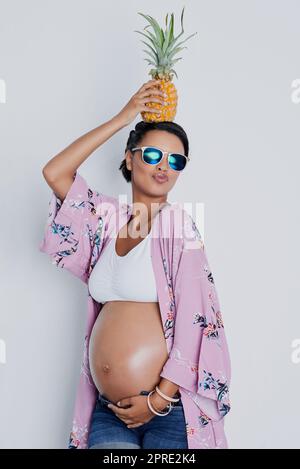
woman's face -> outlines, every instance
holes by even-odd
[[[176,171],[169,167],[167,159],[167,154],[165,154],[160,162],[156,165],[146,164],[142,159],[142,154],[141,149],[132,153],[128,150],[126,153],[126,163],[127,167],[131,172],[131,182],[140,193],[144,193],[146,195],[166,198],[168,192],[172,189],[180,174],[180,172]],[[137,146],[139,147],[146,146],[153,146],[165,151],[184,154],[184,147],[180,139],[175,135],[167,131],[159,130],[155,129],[147,132]],[[168,179],[164,182],[157,182],[154,177],[155,174],[162,174],[166,175]]]

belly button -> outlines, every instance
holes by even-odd
[[[104,372],[108,372],[110,368],[109,369],[109,365],[105,364],[107,365],[103,365],[103,370]]]

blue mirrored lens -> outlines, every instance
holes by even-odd
[[[169,163],[171,168],[177,171],[179,171],[183,170],[186,164],[186,159],[183,155],[177,154],[171,154],[169,157]]]
[[[151,147],[147,147],[144,151],[144,159],[147,163],[152,164],[156,164],[161,160],[162,156],[162,152],[158,149]]]
[[[163,153],[159,149],[152,147],[147,147],[144,151],[144,159],[146,163],[155,165],[156,164],[162,159]],[[186,159],[183,155],[174,153],[173,153],[169,155],[169,163],[171,168],[177,171],[180,171],[184,169],[186,165]]]

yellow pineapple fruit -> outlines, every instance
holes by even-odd
[[[184,32],[183,24],[184,6],[181,15],[181,32],[178,36],[174,37],[174,13],[171,14],[170,21],[168,25],[168,13],[165,20],[166,24],[165,31],[160,27],[156,20],[149,15],[145,15],[139,12],[149,23],[144,30],[151,26],[154,32],[146,31],[146,33],[139,31],[134,31],[146,37],[148,42],[141,40],[150,50],[144,50],[152,59],[143,59],[155,67],[150,70],[149,74],[152,78],[161,81],[156,86],[162,90],[167,96],[165,99],[166,105],[154,102],[145,103],[147,107],[161,109],[160,117],[157,113],[144,111],[141,114],[143,120],[149,122],[173,121],[177,111],[178,97],[176,87],[172,81],[174,74],[178,77],[176,72],[173,67],[176,62],[182,59],[182,57],[173,59],[178,52],[187,47],[179,47],[186,41],[197,33],[191,35],[183,41],[178,43],[177,42]]]

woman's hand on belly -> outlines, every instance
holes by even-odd
[[[112,409],[115,414],[126,424],[128,428],[132,428],[140,426],[149,421],[155,416],[150,410],[148,406],[147,400],[147,396],[138,395],[122,399],[118,403],[118,405],[110,404],[107,406]],[[131,407],[125,408],[127,406]],[[117,406],[120,405],[121,407]]]

